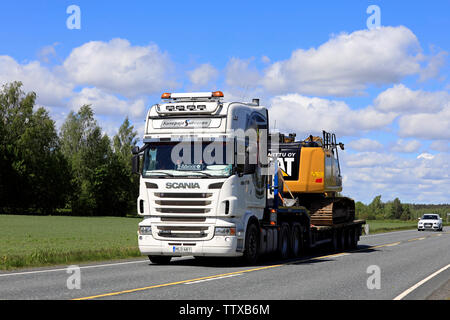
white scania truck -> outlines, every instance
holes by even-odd
[[[140,175],[140,192],[137,201],[137,211],[144,219],[139,223],[138,242],[140,251],[154,263],[162,264],[169,263],[172,257],[187,255],[197,257],[213,256],[232,257],[243,256],[248,263],[253,263],[264,253],[278,253],[281,258],[300,256],[307,249],[321,244],[330,243],[336,248],[355,247],[361,233],[361,222],[354,221],[333,226],[316,227],[311,225],[308,209],[299,205],[287,207],[277,189],[278,174],[270,174],[270,168],[277,166],[277,161],[269,161],[270,136],[268,130],[268,110],[260,105],[257,98],[250,103],[238,102],[224,102],[222,91],[194,93],[163,93],[162,102],[151,107],[147,115],[142,147],[133,149],[133,171]]]

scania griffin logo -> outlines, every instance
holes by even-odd
[[[172,183],[168,182],[170,183],[166,183],[166,188],[169,189],[200,189],[199,183]]]

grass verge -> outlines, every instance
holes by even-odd
[[[0,215],[0,269],[7,270],[30,267],[47,266],[52,265],[129,258],[141,256],[138,247],[136,230],[140,220],[136,218],[98,217],[39,216]]]
[[[373,234],[389,232],[407,230],[412,230],[417,229],[417,221],[411,221],[389,220],[367,220],[366,223],[369,224],[369,234]],[[444,223],[444,226],[449,226],[450,223]]]

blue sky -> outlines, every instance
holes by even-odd
[[[145,112],[150,105],[158,101],[162,91],[197,91],[222,89],[230,99],[259,97],[270,109],[280,128],[297,132],[299,137],[315,130],[319,132],[323,129],[335,131],[347,147],[342,156],[346,194],[367,203],[379,193],[385,201],[398,197],[403,201],[431,203],[449,202],[450,114],[448,53],[450,49],[449,1],[416,2],[404,1],[232,1],[222,2],[200,1],[19,1],[0,3],[0,83],[16,80],[24,81],[25,90],[38,92],[38,104],[46,106],[59,127],[69,112],[85,102],[92,103],[100,124],[109,135],[114,134],[125,116],[129,116],[138,130],[142,130]],[[69,30],[66,26],[68,5],[78,5],[81,10],[81,30]],[[381,11],[381,29],[368,31],[366,23],[369,16],[365,11],[369,5],[378,5]],[[122,68],[116,68],[116,62],[122,64]]]

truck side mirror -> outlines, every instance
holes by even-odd
[[[242,165],[237,165],[235,171],[235,173],[239,176],[237,177],[242,177],[244,174],[244,166]]]
[[[140,150],[141,149],[137,146],[134,146],[132,149],[132,154],[135,155],[139,154]]]
[[[137,154],[135,154],[132,158],[132,173],[140,175],[140,156]]]

